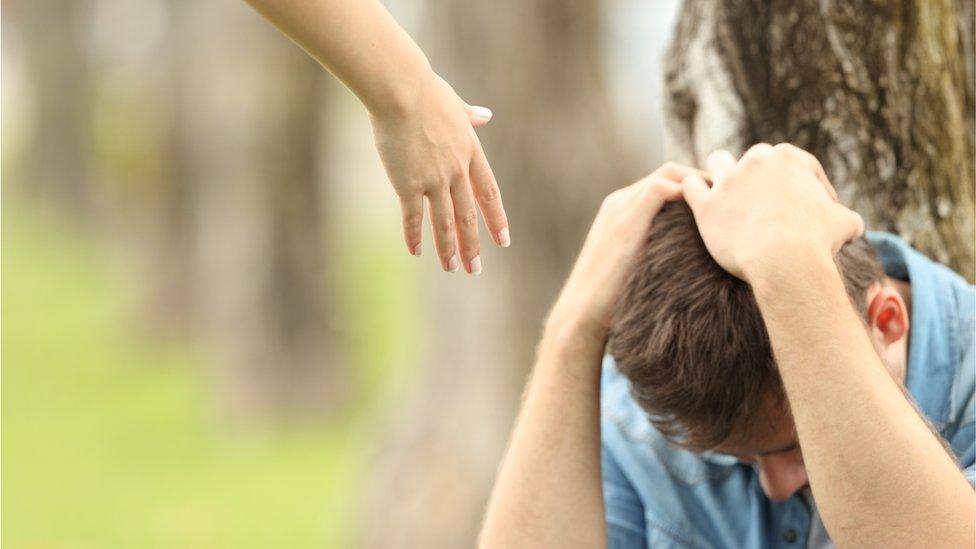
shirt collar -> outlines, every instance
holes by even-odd
[[[957,366],[954,359],[960,353],[954,327],[958,321],[951,294],[952,278],[957,276],[945,267],[930,260],[896,236],[889,233],[869,232],[866,237],[878,253],[886,273],[890,277],[910,281],[912,295],[906,387],[929,420],[940,430],[947,424],[950,406],[950,393]]]

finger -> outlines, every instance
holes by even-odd
[[[707,181],[711,181],[711,174],[701,170],[688,166],[673,162],[667,162],[649,175],[668,179],[676,183],[680,183],[684,178],[690,175],[698,175]]]
[[[427,195],[430,220],[432,225],[435,245],[443,270],[450,272],[456,272],[460,265],[456,251],[454,214],[452,200],[449,192],[445,189],[438,189]]]
[[[834,224],[837,228],[837,238],[833,244],[833,251],[837,252],[843,244],[850,242],[862,236],[865,230],[865,225],[862,217],[857,213],[837,203],[834,212]]]
[[[762,157],[770,153],[773,147],[767,143],[757,143],[748,149],[745,154],[743,154],[738,163],[742,164],[753,159]]]
[[[481,145],[477,142],[477,148],[469,168],[471,185],[476,200],[480,208],[490,234],[497,245],[508,248],[511,242],[509,226],[498,186],[493,173],[486,159]]]
[[[455,181],[451,186],[450,192],[453,203],[457,240],[459,247],[461,261],[468,273],[477,275],[481,273],[480,247],[478,236],[477,211],[469,180],[466,176]]]
[[[648,179],[646,184],[642,191],[642,196],[645,201],[644,207],[649,212],[652,217],[662,208],[665,202],[678,199],[682,196],[682,184],[663,178],[653,177]]]
[[[415,256],[420,257],[422,250],[423,198],[421,195],[414,197],[405,197],[401,198],[400,203],[402,216],[404,239],[410,253]]]
[[[794,146],[790,146],[793,151],[801,156],[813,171],[817,178],[822,184],[828,193],[835,202],[840,202],[839,197],[835,189],[829,180],[821,163],[813,154]]]
[[[716,182],[725,178],[735,167],[736,161],[733,155],[725,149],[720,149],[712,152],[707,158],[705,164],[706,168],[712,175]]]
[[[486,107],[466,105],[466,109],[469,117],[469,120],[473,127],[479,127],[488,123],[491,119],[493,115],[492,111]]]
[[[695,175],[691,175],[683,179],[682,184],[682,194],[693,212],[697,212],[707,199],[710,189],[705,181],[699,176]]]

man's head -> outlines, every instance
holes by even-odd
[[[629,379],[635,399],[659,431],[678,444],[697,451],[712,450],[734,455],[743,461],[757,463],[763,488],[771,499],[785,499],[807,483],[793,423],[760,311],[748,284],[726,273],[708,254],[687,204],[680,202],[669,203],[654,220],[631,277],[617,307],[612,324],[610,350],[621,373]],[[897,377],[904,363],[908,326],[907,308],[899,293],[886,282],[878,259],[864,238],[843,246],[836,259],[852,304],[864,319],[879,353]]]

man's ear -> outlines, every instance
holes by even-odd
[[[886,345],[890,345],[907,336],[909,328],[909,316],[907,307],[899,292],[894,287],[882,285],[880,289],[873,297],[868,307],[868,322],[872,332],[878,340]]]

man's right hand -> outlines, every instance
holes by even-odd
[[[571,322],[576,329],[584,329],[586,334],[602,341],[608,332],[612,310],[631,270],[636,253],[647,234],[648,229],[654,217],[666,201],[680,198],[682,194],[680,182],[689,175],[706,176],[703,171],[673,163],[667,163],[636,183],[618,190],[606,197],[593,223],[577,261],[552,311],[548,324]]]
[[[479,546],[485,549],[516,547],[605,547],[607,540],[601,474],[600,427],[600,365],[612,310],[632,269],[636,255],[647,234],[651,221],[666,201],[681,197],[680,181],[687,176],[704,172],[668,163],[644,179],[608,195],[596,217],[575,266],[548,320],[518,420],[498,476],[486,515]]]

